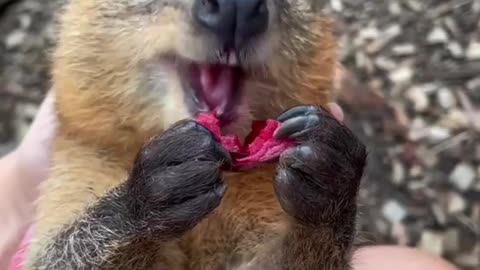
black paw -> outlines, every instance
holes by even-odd
[[[348,215],[354,215],[356,207],[356,199],[367,156],[365,147],[346,126],[337,121],[327,110],[316,106],[298,106],[282,114],[278,119],[282,124],[275,134],[276,138],[290,137],[295,138],[301,143],[297,146],[289,149],[281,156],[275,180],[275,188],[279,201],[286,212],[300,222],[308,225],[333,224],[341,221]]]
[[[158,137],[149,142],[140,152],[137,157],[128,183],[130,196],[134,201],[131,208],[137,220],[143,222],[148,226],[161,228],[163,234],[180,234],[186,232],[213,211],[219,204],[226,189],[220,168],[231,163],[230,156],[214,138],[210,131],[193,121],[183,121],[175,125]]]

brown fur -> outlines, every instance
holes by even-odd
[[[168,91],[162,94],[170,96],[168,105],[162,104],[160,98],[152,98],[152,93],[138,93],[138,84],[142,79],[136,70],[139,63],[148,62],[158,54],[173,52],[196,57],[202,48],[182,48],[185,37],[177,37],[178,33],[188,32],[184,15],[174,8],[166,8],[154,18],[155,22],[135,31],[121,30],[137,15],[119,12],[110,14],[117,19],[111,21],[96,0],[78,0],[68,7],[63,17],[58,46],[54,56],[53,78],[60,127],[55,144],[53,164],[50,176],[39,204],[38,225],[36,229],[36,241],[32,247],[31,260],[40,255],[53,236],[66,224],[72,223],[88,205],[94,204],[98,198],[127,179],[136,153],[151,137],[164,131],[167,127],[181,119],[191,117],[179,102],[182,91],[175,81],[169,82]],[[186,269],[214,269],[226,261],[248,262],[264,242],[284,233],[287,228],[287,217],[280,207],[272,186],[274,167],[268,167],[246,173],[231,173],[227,175],[228,190],[219,208],[184,237],[178,246],[186,255],[174,248],[158,256],[180,261],[168,263],[182,265],[182,255],[190,258]],[[331,88],[335,67],[335,44],[329,20],[311,15],[311,22],[307,25],[292,25],[288,31],[277,31],[283,41],[278,56],[272,56],[263,74],[250,82],[247,88],[250,110],[243,123],[233,130],[240,132],[249,125],[248,120],[265,117],[275,117],[288,108],[300,104],[325,104],[331,100]],[[327,232],[320,241],[329,241],[330,236]],[[225,258],[233,253],[237,258]],[[105,6],[115,4],[104,1]],[[293,20],[290,24],[303,24]]]

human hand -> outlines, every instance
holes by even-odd
[[[49,94],[41,106],[28,132],[18,147],[11,153],[0,160],[0,228],[2,228],[0,235],[0,269],[5,269],[11,257],[14,253],[30,224],[35,211],[34,202],[37,198],[38,192],[38,185],[47,178],[50,156],[50,150],[55,133],[56,127],[56,116],[54,110],[54,99],[52,94]]]
[[[52,93],[49,93],[43,102],[29,130],[17,148],[12,154],[16,161],[19,174],[19,185],[21,185],[23,190],[31,190],[35,194],[34,190],[38,185],[41,182],[46,179],[48,172],[52,142],[56,131],[57,121],[54,106],[54,97]]]
[[[327,106],[327,108],[329,111],[338,121],[343,123],[344,119],[344,113],[341,107],[336,103],[329,103]]]
[[[20,144],[13,152],[0,159],[0,185],[4,194],[1,194],[0,205],[2,209],[2,213],[7,213],[15,211],[14,215],[24,215],[28,218],[31,214],[33,209],[33,203],[36,199],[38,186],[47,177],[50,157],[50,150],[56,129],[56,117],[54,109],[54,96],[50,93],[43,102],[30,128]]]

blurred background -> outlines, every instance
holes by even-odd
[[[337,85],[339,89],[339,102],[347,113],[347,123],[370,148],[369,168],[361,194],[360,236],[363,244],[394,243],[417,247],[446,258],[462,269],[480,269],[480,0],[326,0],[326,13],[335,17],[340,49],[340,59],[344,67]],[[0,0],[0,156],[15,147],[27,129],[49,85],[49,51],[54,44],[53,16],[64,0]]]

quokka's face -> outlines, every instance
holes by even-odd
[[[275,85],[274,69],[288,60],[305,57],[304,50],[314,32],[310,27],[321,16],[313,9],[319,0],[71,0],[64,18],[62,36],[80,44],[82,55],[70,64],[71,68],[80,70],[85,62],[98,67],[96,74],[89,74],[90,78],[82,81],[87,83],[104,73],[114,85],[122,85],[122,81],[136,92],[162,103],[169,113],[193,117],[196,113],[208,111],[217,113],[224,126],[237,121],[243,113],[251,109],[255,92]]]

